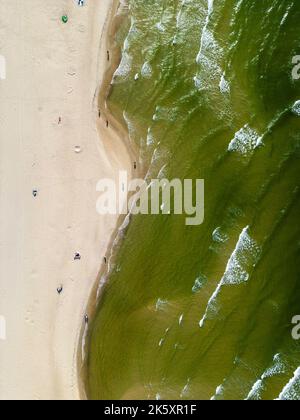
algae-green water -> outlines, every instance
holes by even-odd
[[[292,318],[300,313],[300,165],[300,80],[293,76],[294,57],[300,54],[300,1],[292,0],[130,0],[127,17],[117,35],[122,51],[122,60],[115,75],[109,103],[112,112],[127,123],[131,139],[139,145],[141,162],[149,178],[205,179],[205,222],[199,226],[185,226],[185,215],[139,215],[132,217],[119,246],[112,271],[103,292],[91,333],[88,362],[88,394],[91,399],[215,399],[223,400],[266,399],[300,399],[300,342],[292,337]]]

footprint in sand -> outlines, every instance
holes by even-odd
[[[25,319],[26,323],[30,325],[34,325],[34,321],[32,317],[32,310],[28,310],[26,313],[26,315]]]
[[[76,75],[76,71],[74,67],[70,67],[67,73],[68,75],[73,77],[74,76]]]
[[[83,25],[79,25],[77,28],[78,31],[82,33],[84,33],[86,31],[86,27]]]
[[[71,45],[68,47],[68,51],[72,56],[72,54],[76,54],[78,51],[77,52],[77,47],[75,45]],[[69,62],[71,59],[73,58],[69,58]]]

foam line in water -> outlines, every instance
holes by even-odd
[[[115,80],[116,77],[121,77],[122,79],[126,79],[129,75],[131,71],[132,67],[133,58],[131,54],[129,54],[129,47],[131,38],[132,38],[136,35],[137,31],[135,24],[135,20],[131,17],[131,26],[128,34],[124,42],[122,54],[121,61],[119,65],[114,74],[113,79]]]
[[[207,14],[204,26],[202,32],[200,46],[200,50],[197,57],[197,63],[199,64],[201,60],[200,60],[204,47],[205,49],[205,44],[207,44],[207,39],[209,38],[208,27],[210,20],[211,15],[213,10],[213,0],[208,0],[207,9]]]
[[[228,236],[224,233],[222,231],[221,227],[217,227],[214,231],[212,235],[212,238],[214,242],[220,243],[224,243],[228,241],[229,240]]]
[[[85,351],[86,344],[86,340],[88,332],[88,326],[86,323],[84,330],[84,332],[82,338],[82,347],[81,349],[82,361],[84,361],[86,356]]]
[[[168,305],[168,301],[164,300],[159,298],[157,301],[155,307],[157,312],[158,311],[163,311],[165,310],[167,305]]]
[[[187,382],[183,388],[180,395],[180,398],[187,397],[188,397],[190,388],[190,378],[188,378]]]
[[[143,78],[150,79],[152,76],[152,67],[150,63],[146,61],[143,65],[141,70],[141,74]]]
[[[292,4],[288,6],[287,10],[284,15],[280,23],[280,26],[282,26],[286,21],[289,15],[291,8],[292,10],[293,4]]]
[[[208,16],[210,17],[213,12],[214,4],[214,0],[208,0]]]
[[[284,373],[286,369],[286,364],[283,359],[282,355],[279,353],[274,356],[272,365],[268,368],[266,370],[263,374],[261,378],[262,378],[262,380],[272,377],[276,375],[279,375]]]
[[[286,385],[283,389],[278,398],[278,400],[290,400],[299,399],[299,395],[295,388],[300,387],[300,365],[295,372],[293,377]]]
[[[218,397],[222,395],[224,391],[224,387],[221,383],[221,385],[219,385],[216,389],[214,396],[211,397],[210,400],[216,400],[217,398]]]
[[[195,293],[199,292],[207,282],[207,277],[201,274],[196,278],[196,279],[192,288],[192,292]]]
[[[260,397],[261,393],[264,389],[264,387],[262,379],[260,379],[256,381],[248,395],[246,399],[247,400],[258,400],[262,399]]]
[[[246,125],[239,130],[231,141],[228,147],[228,152],[237,152],[242,155],[246,156],[260,145],[262,139],[255,130],[251,128],[247,123]]]
[[[292,107],[292,111],[296,116],[300,116],[300,100],[297,100]]]
[[[223,286],[228,285],[238,285],[242,283],[247,282],[249,278],[249,274],[247,270],[248,265],[255,265],[258,259],[260,253],[260,249],[254,240],[250,236],[248,232],[249,230],[249,225],[242,230],[235,248],[228,261],[225,272],[220,282],[208,302],[205,313],[199,324],[200,328],[202,328],[206,319],[207,319],[210,313],[217,313],[217,298]]]
[[[125,110],[123,113],[124,122],[125,121],[128,128],[128,130],[129,136],[131,140],[134,139],[135,131],[135,127],[133,123],[130,119]]]
[[[229,83],[226,79],[225,77],[225,73],[224,72],[222,76],[219,84],[220,92],[224,94],[230,93],[230,87]]]
[[[265,380],[271,377],[273,377],[277,375],[280,375],[284,373],[286,369],[286,365],[281,354],[279,353],[274,356],[272,364],[266,369],[260,378],[254,384],[247,397],[246,396],[246,400],[261,400],[262,398],[262,392],[264,391],[265,387]]]

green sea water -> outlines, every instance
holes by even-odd
[[[185,215],[135,215],[125,230],[92,326],[88,362],[88,394],[91,399],[300,399],[300,342],[292,338],[292,318],[300,313],[300,104],[300,80],[292,78],[293,57],[300,54],[300,0],[130,0],[128,15],[117,36],[122,50],[122,60],[114,78],[114,87],[108,103],[112,112],[128,124],[131,139],[139,145],[141,162],[149,178],[205,179],[205,222],[199,226],[185,226]]]

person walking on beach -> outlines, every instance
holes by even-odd
[[[107,61],[110,61],[110,53],[111,52],[107,51]]]
[[[57,293],[60,295],[63,291],[63,286],[59,286],[57,289]]]

